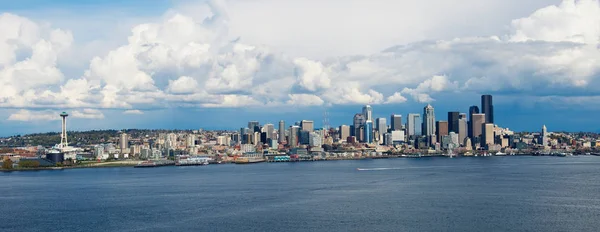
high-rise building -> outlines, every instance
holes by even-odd
[[[382,135],[387,132],[387,129],[386,118],[377,118],[376,121],[376,130],[380,132],[381,136]]]
[[[457,133],[459,132],[458,130],[459,112],[448,112],[448,132],[453,132]]]
[[[429,136],[428,137],[436,134],[435,120],[435,116],[434,109],[430,104],[426,104],[428,105],[424,107],[423,120],[423,135]]]
[[[465,117],[459,119],[458,132],[458,136],[459,144],[464,145],[465,141],[465,138],[467,138],[468,132],[468,124],[467,119],[465,114]]]
[[[186,146],[187,148],[194,147],[195,145],[196,135],[192,134],[188,134],[186,140]]]
[[[298,139],[300,128],[299,126],[291,126],[289,130],[289,134],[288,143],[291,148],[297,147],[299,141],[298,140]]]
[[[473,130],[473,114],[479,114],[479,110],[478,106],[471,106],[469,109],[468,127],[468,136],[469,138],[473,138],[472,132]]]
[[[371,121],[371,122],[375,120],[373,119],[372,114],[372,107],[369,105],[365,105],[362,110],[363,111],[362,114],[364,115],[365,119],[365,121]]]
[[[279,143],[284,143],[286,141],[285,130],[285,124],[284,120],[280,120],[282,121],[279,121],[279,125],[278,140]]]
[[[485,119],[486,119],[485,123],[494,123],[494,116],[493,109],[492,96],[490,95],[482,95],[481,98],[481,111],[484,115],[485,113]]]
[[[347,140],[348,137],[350,137],[350,126],[346,125],[341,125],[339,129],[340,139],[340,140],[344,141]]]
[[[304,131],[313,132],[314,130],[314,122],[309,120],[302,120],[301,123],[301,129]]]
[[[314,147],[321,147],[322,145],[322,138],[321,134],[320,134],[316,132],[311,132],[309,135],[309,146]]]
[[[248,126],[250,133],[254,134],[252,133],[256,132],[260,132],[260,125],[258,121],[250,121],[249,123],[248,121]]]
[[[489,148],[489,145],[494,145],[494,138],[495,140],[494,133],[494,124],[490,123],[486,123],[482,124],[482,132],[481,147],[486,147],[487,144]]]
[[[363,114],[357,113],[359,114],[355,114],[353,120],[353,125],[354,129],[355,130],[351,131],[351,136],[356,136],[357,138],[363,135],[359,132],[360,129],[364,124],[366,120]]]
[[[369,120],[367,120],[363,128],[365,129],[363,131],[364,133],[363,139],[365,143],[373,143],[373,122]]]
[[[273,134],[274,130],[274,125],[272,124],[265,124],[262,129],[262,132],[266,133],[266,140],[262,142],[267,142],[268,139],[272,139],[274,138]]]
[[[472,135],[471,139],[472,143],[476,143],[481,141],[482,129],[482,125],[485,124],[485,114],[473,114],[472,117],[472,130],[471,135]]]
[[[548,137],[547,129],[545,125],[543,125],[541,134],[540,138],[541,136],[541,143],[539,144],[542,144],[545,149],[548,145],[548,140],[547,135]]]
[[[402,130],[402,116],[400,115],[392,114],[390,118],[391,127],[391,131],[398,131]]]
[[[443,136],[447,136],[449,131],[448,130],[448,122],[446,121],[437,121],[436,124],[436,131],[437,141],[438,141],[442,142],[442,138]]]
[[[128,134],[124,133],[121,133],[120,138],[120,148],[122,152],[126,152],[128,149],[129,139]]]
[[[311,132],[305,130],[301,130],[298,137],[299,139],[299,144],[305,145],[309,145],[310,139],[310,134]]]
[[[465,119],[466,121],[467,117],[467,114],[465,113],[459,113],[459,121],[461,119]]]
[[[412,113],[408,114],[407,124],[406,129],[407,127],[407,132],[406,134],[409,138],[412,137],[421,135],[421,130],[420,132],[421,124],[420,116],[419,114],[415,114]]]

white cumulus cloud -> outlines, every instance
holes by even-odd
[[[20,110],[10,115],[7,120],[12,121],[42,121],[59,120],[61,119],[58,113],[51,111],[46,110],[42,111],[41,111]]]

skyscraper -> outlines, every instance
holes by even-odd
[[[282,143],[286,141],[285,132],[285,124],[284,120],[281,120],[279,123],[279,128],[278,137],[279,135],[278,142],[281,143]]]
[[[541,135],[541,140],[540,144],[542,144],[545,149],[548,146],[547,129],[545,125],[543,125]]]
[[[362,110],[363,111],[362,114],[364,115],[365,119],[365,121],[370,121],[372,122],[374,120],[372,116],[372,107],[369,105],[365,105]]]
[[[272,124],[265,124],[262,129],[262,132],[266,133],[266,139],[262,142],[267,142],[268,139],[273,139],[274,125]]]
[[[256,132],[260,132],[260,125],[258,121],[251,121],[249,122],[248,123],[248,127],[250,131],[250,133],[254,134],[252,133]]]
[[[458,126],[458,136],[459,144],[464,145],[465,143],[465,139],[467,138],[468,132],[468,124],[467,119],[465,114],[465,117],[459,119]]]
[[[424,107],[423,120],[423,135],[430,136],[435,135],[436,133],[435,122],[435,118],[434,109],[430,104],[426,104],[428,105]]]
[[[453,132],[458,133],[459,112],[448,112],[448,132]]]
[[[297,147],[299,141],[298,140],[298,139],[300,128],[299,126],[291,126],[289,130],[288,141],[289,146],[293,148]]]
[[[301,129],[305,131],[312,132],[314,131],[314,122],[309,120],[302,120],[301,123]]]
[[[341,125],[339,129],[340,136],[340,140],[347,140],[347,139],[350,135],[350,127],[347,125]]]
[[[381,133],[379,134],[383,134],[387,132],[387,129],[386,118],[377,118],[376,121],[376,129]]]
[[[448,129],[448,122],[446,121],[437,121],[436,124],[436,131],[437,141],[442,141],[442,137],[445,136],[447,136],[449,132]]]
[[[373,143],[373,122],[369,120],[367,120],[364,126],[364,131],[363,129],[364,134],[363,139],[365,143]]]
[[[479,114],[479,108],[476,106],[471,106],[469,109],[468,127],[468,137],[472,139],[473,137],[472,133],[473,129],[473,114]]]
[[[493,109],[492,96],[490,95],[482,95],[481,98],[481,110],[484,115],[485,113],[485,119],[486,119],[485,123],[494,123],[494,116]]]
[[[129,144],[128,139],[129,139],[128,134],[124,133],[121,133],[120,138],[120,148],[122,152],[125,152],[128,148],[128,142]]]
[[[482,125],[485,124],[485,114],[473,114],[472,117],[472,129],[471,136],[472,134],[471,140],[473,144],[474,144],[481,141],[480,136],[481,138],[482,132]]]
[[[363,114],[357,113],[359,114],[355,114],[353,121],[354,131],[351,131],[352,135],[352,136],[356,136],[357,138],[362,135],[361,134],[359,131],[360,129],[364,124],[366,120]]]
[[[486,147],[486,145],[493,145],[494,143],[494,124],[490,123],[484,123],[486,124],[482,124],[482,132],[481,147]]]
[[[408,116],[406,130],[407,128],[407,135],[410,139],[411,136],[417,136],[421,134],[419,129],[421,128],[420,114],[409,113]]]
[[[402,130],[402,116],[400,115],[392,114],[390,118],[391,128],[392,131],[398,131]]]

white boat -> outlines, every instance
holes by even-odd
[[[506,156],[507,154],[502,152],[498,152],[494,155],[497,156]]]

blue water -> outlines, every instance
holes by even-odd
[[[144,169],[125,168],[77,169],[72,170],[0,173],[0,231],[597,231],[600,226],[600,157],[478,157],[453,159],[443,158],[401,159],[291,163],[267,163],[248,165],[213,165],[197,167],[168,167]],[[390,168],[358,172],[357,168]]]

